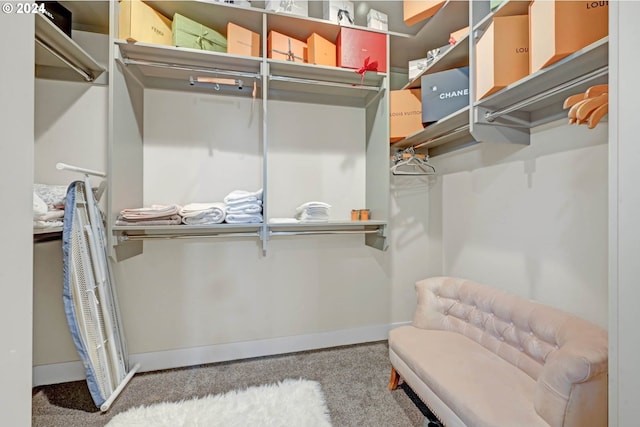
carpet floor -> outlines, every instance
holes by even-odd
[[[168,401],[177,401],[235,390],[268,383],[273,383],[288,378],[301,378],[318,381],[325,396],[334,427],[353,426],[390,427],[422,427],[425,416],[432,417],[425,406],[406,385],[402,384],[397,390],[391,392],[387,389],[390,370],[387,342],[386,341],[311,351],[218,363],[136,374],[106,414],[102,414],[93,404],[85,380],[33,388],[32,396],[32,427],[102,427],[115,415],[132,407]]]

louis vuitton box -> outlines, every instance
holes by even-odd
[[[219,52],[227,52],[227,41],[225,37],[216,31],[180,14],[175,13],[172,24],[173,42],[173,46]]]
[[[353,26],[355,21],[355,11],[353,2],[344,0],[323,0],[323,19],[327,20],[340,25]]]
[[[529,19],[530,43],[529,47],[530,59],[530,72],[532,73],[552,64],[569,55],[607,36],[608,32],[608,1],[570,1],[548,0],[534,0],[529,7]]]
[[[228,22],[227,27],[227,53],[239,55],[249,56],[260,57],[260,35],[247,29],[235,24],[231,22]]]
[[[483,98],[529,75],[529,34],[528,25],[529,19],[527,15],[514,16],[494,17],[492,22],[477,43],[476,48],[477,65],[476,70],[476,100]]]
[[[265,0],[265,10],[269,10],[274,11],[280,13],[288,13],[301,16],[308,16],[308,0]]]
[[[307,62],[307,43],[272,30],[268,33],[267,42],[268,58],[279,59],[279,60],[295,62]]]
[[[330,66],[336,66],[336,45],[325,39],[316,33],[313,33],[307,40],[307,57],[308,63],[312,64]]]
[[[139,42],[172,46],[172,21],[140,0],[123,0],[119,2],[119,38],[132,42]]]
[[[421,89],[405,89],[403,90],[394,90],[390,91],[390,120],[389,124],[390,136],[390,142],[396,142],[423,129],[422,118]]]
[[[412,25],[431,17],[436,14],[445,3],[444,0],[437,1],[421,0],[403,0],[403,10],[404,22],[408,25]]]
[[[422,119],[423,125],[427,126],[469,105],[469,67],[463,67],[435,73],[426,74],[421,77]]]

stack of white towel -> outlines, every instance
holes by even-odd
[[[250,192],[242,190],[235,190],[228,194],[224,199],[226,207],[226,217],[225,221],[228,223],[263,223],[262,208],[263,189],[260,189],[254,192]]]
[[[42,184],[35,183],[33,189],[33,225],[34,229],[43,229],[59,227],[63,227],[64,209],[67,186]]]
[[[329,219],[329,210],[332,206],[324,202],[312,201],[303,204],[296,209],[296,213],[295,218],[302,222],[327,222]]]
[[[189,225],[197,225],[220,224],[225,220],[226,214],[226,207],[224,203],[218,202],[212,203],[191,203],[184,206],[179,210],[179,214],[182,218],[182,223]]]
[[[115,224],[119,226],[140,225],[178,225],[182,223],[182,219],[179,213],[181,207],[178,205],[172,204],[174,205],[152,205],[149,207],[126,209],[122,210]]]

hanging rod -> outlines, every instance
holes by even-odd
[[[163,68],[200,73],[209,73],[228,76],[250,78],[260,80],[261,76],[257,73],[253,73],[229,70],[225,70],[205,67],[191,67],[177,64],[160,62],[141,60],[135,60],[127,58],[123,58],[122,62],[126,65],[146,66],[159,68]]]
[[[414,149],[418,149],[426,145],[429,145],[444,138],[448,138],[459,133],[468,132],[470,127],[468,124],[459,127],[454,129],[448,133],[431,138],[428,140],[412,147]]]
[[[374,230],[328,230],[306,231],[269,231],[269,236],[282,236],[305,235],[314,235],[353,234],[376,234],[383,235],[382,229],[378,229]]]
[[[596,78],[604,76],[608,74],[608,66],[604,66],[589,73],[583,75],[530,97],[504,108],[494,111],[485,113],[484,117],[488,122],[492,122],[496,119],[502,116],[521,109],[554,95],[559,91],[567,90],[587,82]]]
[[[361,89],[373,91],[380,91],[381,87],[364,85],[346,83],[325,81],[321,80],[307,79],[291,77],[274,75],[270,75],[269,78],[270,80],[287,82],[294,83],[309,84],[314,85],[334,87],[339,87],[353,89]]]
[[[83,173],[89,175],[97,176],[102,177],[107,177],[106,173],[89,169],[87,169],[62,163],[60,163],[60,162],[56,164],[56,169],[61,170],[66,170]]]
[[[36,34],[35,40],[38,44],[60,60],[66,65],[81,76],[84,80],[88,82],[92,82],[95,80],[95,76],[91,73],[73,64],[61,54],[56,50],[39,37]]]
[[[206,234],[191,234],[187,235],[171,234],[162,234],[140,235],[133,235],[123,234],[118,237],[118,241],[134,241],[148,239],[186,239],[213,238],[236,237],[260,237],[260,232],[238,232],[236,233],[228,233]]]

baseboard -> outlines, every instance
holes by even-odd
[[[391,329],[411,323],[409,322],[399,322],[389,324],[301,335],[223,344],[164,351],[134,354],[130,354],[130,365],[140,363],[140,372],[152,371],[226,361],[281,354],[377,341],[386,340]],[[36,386],[81,380],[85,378],[84,368],[81,361],[42,365],[33,367],[33,386]]]

